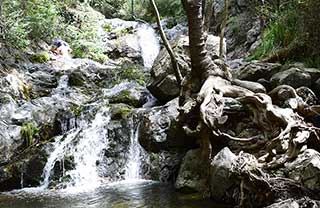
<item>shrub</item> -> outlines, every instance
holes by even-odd
[[[281,49],[285,57],[280,61],[289,61],[293,60],[304,61],[310,66],[320,67],[320,46],[317,44],[320,40],[320,29],[315,25],[319,25],[320,13],[320,1],[316,0],[294,0],[292,1],[288,1],[275,7],[268,6],[270,7],[262,12],[266,16],[267,22],[267,26],[263,34],[261,45],[256,49],[249,59],[260,59],[277,54]]]

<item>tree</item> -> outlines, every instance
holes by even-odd
[[[206,37],[204,32],[202,0],[182,0],[188,19],[191,66],[191,73],[183,79],[180,99],[180,123],[186,133],[198,139],[202,152],[201,161],[205,161],[204,167],[209,168],[211,158],[223,147],[228,145],[229,140],[233,142],[233,149],[248,151],[260,156],[260,166],[255,168],[260,171],[254,171],[243,166],[239,168],[239,178],[242,178],[240,204],[244,206],[244,186],[248,192],[253,191],[260,187],[265,187],[261,194],[262,203],[266,203],[266,196],[274,195],[280,183],[269,182],[271,179],[264,177],[263,171],[281,166],[287,161],[296,158],[303,145],[316,138],[316,146],[320,143],[319,135],[320,129],[311,124],[306,122],[308,118],[320,112],[320,106],[314,106],[306,102],[304,98],[299,96],[300,92],[289,86],[283,85],[276,88],[267,95],[264,88],[259,83],[238,80],[232,78],[225,63],[221,59],[213,60],[209,57],[205,47]],[[246,117],[250,118],[250,128],[255,128],[256,132],[242,138],[229,134],[227,130],[238,125],[243,117],[239,112],[224,112],[225,100],[230,98],[246,107],[244,111]],[[290,106],[285,110],[272,103],[284,102],[284,99]],[[289,181],[282,181],[282,184],[293,184]],[[289,146],[283,147],[285,142],[289,142]],[[227,120],[231,117],[236,120]],[[317,148],[312,145],[308,148]],[[260,149],[261,143],[264,148]]]

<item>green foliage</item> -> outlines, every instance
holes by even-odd
[[[22,125],[21,132],[22,139],[24,140],[26,148],[32,145],[34,141],[34,136],[39,133],[39,129],[37,128],[35,123],[29,122],[31,123],[25,123]]]
[[[254,59],[258,59],[263,58],[269,55],[276,53],[279,49],[288,47],[296,41],[299,37],[299,33],[297,29],[299,22],[299,14],[295,10],[291,10],[281,11],[283,12],[278,12],[276,20],[269,23],[263,34],[263,38],[261,44],[254,53],[251,58]]]
[[[161,17],[170,18],[171,20],[171,25],[175,25],[178,22],[184,19],[185,19],[185,15],[181,2],[181,0],[157,0],[156,3]],[[134,0],[134,14],[136,18],[142,19],[146,21],[155,21],[155,17],[152,10],[149,0]],[[123,1],[122,5],[119,6],[119,17],[122,18],[127,19],[131,19],[132,17],[132,13],[131,0],[127,0],[129,1]]]
[[[39,52],[41,53],[36,53],[31,56],[31,61],[35,63],[45,63],[49,61],[50,59],[49,53],[47,52]]]
[[[249,59],[261,59],[275,54],[280,50],[293,48],[295,51],[292,53],[288,52],[288,56],[285,61],[296,60],[305,62],[310,66],[320,66],[319,62],[320,58],[320,48],[317,43],[320,41],[320,29],[314,25],[319,24],[320,14],[320,1],[316,0],[293,0],[284,2],[278,5],[267,4],[261,9],[260,14],[263,18],[267,20],[267,26],[263,34],[262,43],[254,52]]]

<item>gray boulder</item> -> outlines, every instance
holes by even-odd
[[[149,98],[152,96],[145,87],[142,86],[135,82],[123,82],[105,91],[105,96],[110,99],[109,100],[110,103],[124,103],[134,107],[141,107],[146,103],[147,103]]]
[[[306,207],[315,208],[320,207],[320,201],[316,201],[311,199],[307,197],[299,199],[294,199],[292,198],[275,203],[264,208],[295,208]]]
[[[194,140],[187,137],[182,129],[178,127],[177,118],[179,114],[178,109],[178,99],[175,99],[163,106],[142,110],[138,115],[140,122],[139,130],[140,134],[139,139],[140,144],[148,151],[154,152],[156,153],[162,150],[176,149],[177,148],[184,149],[189,148],[194,146]]]

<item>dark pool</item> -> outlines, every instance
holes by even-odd
[[[190,194],[184,194],[175,192],[171,186],[165,184],[149,181],[139,181],[141,182],[121,183],[103,185],[96,189],[78,193],[74,190],[67,190],[53,191],[34,189],[28,189],[15,191],[7,193],[0,193],[0,208],[142,208],[146,207],[155,208],[223,208],[227,206],[219,205],[209,200],[203,200],[202,197]]]

